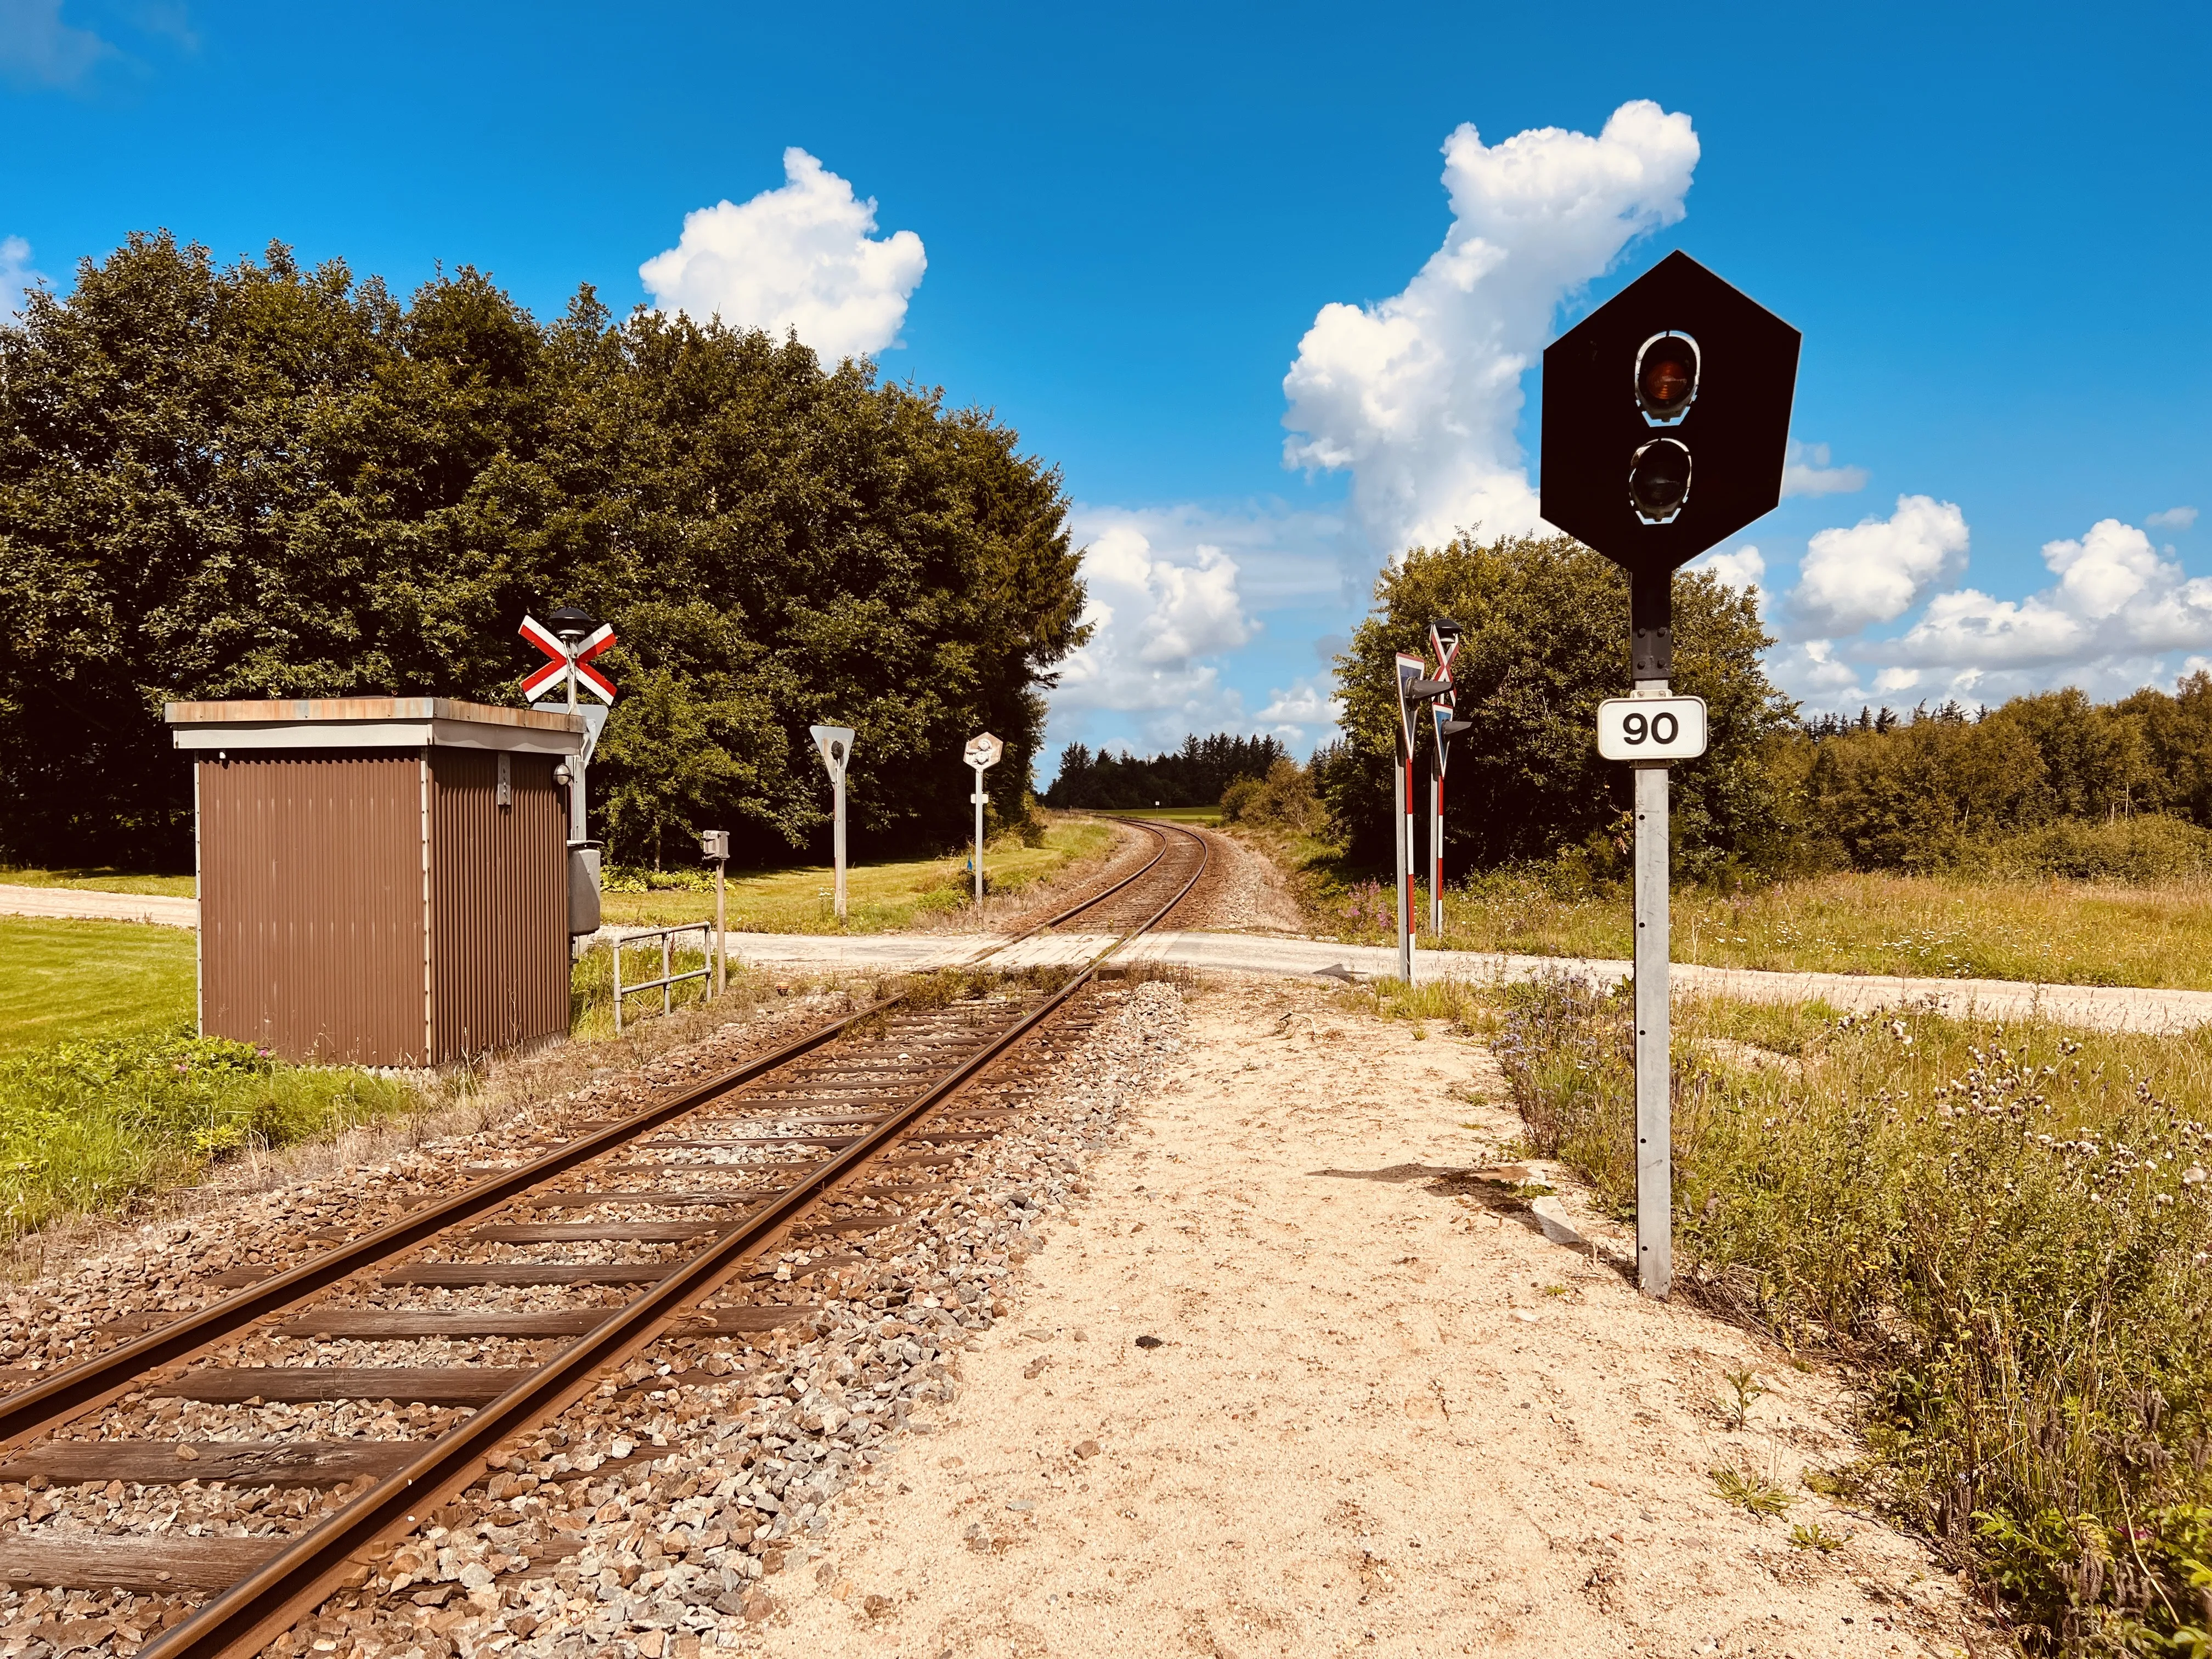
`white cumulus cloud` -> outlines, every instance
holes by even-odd
[[[1342,719],[1343,705],[1331,682],[1316,676],[1297,678],[1287,688],[1272,688],[1270,700],[1257,714],[1256,720],[1295,748],[1312,742],[1326,729],[1336,726]]]
[[[1800,568],[1800,580],[1790,597],[1791,614],[1807,632],[1832,635],[1853,633],[1872,623],[1892,621],[1905,614],[1931,586],[1963,568],[1970,534],[1962,512],[1954,503],[1939,502],[1926,495],[1900,496],[1888,520],[1869,517],[1852,527],[1822,530],[1812,538]]]
[[[794,146],[783,153],[787,183],[738,205],[726,200],[686,215],[679,243],[640,266],[640,276],[661,311],[680,311],[702,321],[715,314],[732,327],[758,327],[781,336],[787,328],[828,362],[877,353],[896,343],[911,295],[927,268],[923,242],[909,229],[875,239],[877,203],[856,198],[852,185]]]
[[[1781,684],[1820,707],[1847,708],[1858,702],[1906,696],[1999,701],[2007,696],[2070,684],[2099,696],[2112,696],[2172,678],[2178,653],[2185,672],[2212,647],[2212,577],[2191,577],[2178,561],[2162,555],[2142,528],[2106,518],[2077,538],[2054,539],[2040,550],[2053,581],[2021,599],[1999,598],[1970,586],[1935,592],[1904,633],[1893,638],[1836,637],[1808,641],[1779,654],[1771,665]],[[1887,566],[1877,563],[1875,580],[1895,582]]]
[[[28,242],[17,235],[0,239],[0,317],[10,321],[21,317],[25,295],[31,289],[42,285],[46,279],[31,265],[32,249]]]
[[[1814,496],[1854,492],[1864,487],[1869,475],[1865,468],[1852,465],[1832,466],[1830,447],[1827,444],[1805,445],[1792,440],[1787,448],[1782,489],[1783,495]]]
[[[2180,565],[2160,558],[2143,530],[2109,518],[2096,523],[2080,538],[2051,541],[2042,549],[2045,562],[2058,579],[2055,584],[2020,601],[2000,599],[1971,588],[1937,596],[1919,621],[1887,651],[1899,660],[1972,677],[1973,684],[2002,671],[2056,668],[2069,673],[2106,676],[2124,665],[2175,651],[2212,647],[2212,578],[2188,578]]]
[[[2198,509],[2192,506],[2179,506],[2150,514],[2145,520],[2146,525],[2160,528],[2185,530],[2191,527],[2198,516]]]
[[[1514,431],[1524,402],[1520,381],[1549,336],[1558,306],[1609,267],[1632,239],[1680,220],[1700,146],[1689,118],[1639,100],[1621,105],[1595,137],[1554,128],[1534,129],[1486,147],[1472,125],[1462,125],[1445,141],[1443,179],[1454,217],[1443,245],[1401,293],[1370,307],[1332,302],[1319,312],[1285,379],[1288,465],[1352,471],[1353,509],[1374,547],[1387,556],[1477,525],[1491,535],[1535,529],[1539,507]]]
[[[1714,574],[1725,586],[1740,588],[1747,587],[1764,581],[1765,560],[1756,546],[1748,545],[1734,550],[1709,552],[1689,565],[1691,570]]]
[[[1146,730],[1162,738],[1190,730],[1207,730],[1243,719],[1242,699],[1221,685],[1218,656],[1246,644],[1255,630],[1238,592],[1238,563],[1215,544],[1162,550],[1136,524],[1112,521],[1090,538],[1082,568],[1089,595],[1084,619],[1093,626],[1093,637],[1063,664],[1054,702],[1056,719],[1063,711],[1101,710],[1141,715]]]

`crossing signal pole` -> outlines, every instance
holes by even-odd
[[[1423,658],[1400,653],[1395,655],[1395,669],[1400,718],[1397,727],[1393,815],[1395,825],[1396,925],[1400,978],[1410,986],[1413,978],[1413,951],[1418,927],[1419,876],[1414,772],[1414,746],[1421,706],[1450,692],[1449,681],[1428,678]]]
[[[1431,622],[1429,637],[1431,651],[1437,665],[1433,678],[1447,688],[1430,705],[1432,725],[1430,900],[1431,933],[1440,940],[1444,929],[1444,796],[1446,771],[1452,738],[1470,728],[1471,723],[1456,718],[1452,670],[1463,634],[1456,623],[1444,618]]]
[[[1638,1273],[1644,1293],[1663,1299],[1672,1285],[1668,766],[1705,752],[1705,711],[1702,700],[1671,695],[1673,572],[1778,504],[1801,334],[1687,256],[1676,251],[1559,339],[1543,355],[1541,515],[1626,569],[1630,578],[1631,697],[1600,708],[1600,752],[1634,769],[1635,1002]]]

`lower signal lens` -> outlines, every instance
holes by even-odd
[[[1639,517],[1646,523],[1663,523],[1675,518],[1686,502],[1691,483],[1691,456],[1686,446],[1671,437],[1647,441],[1634,453],[1629,483],[1632,503]]]

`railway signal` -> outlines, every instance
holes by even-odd
[[[1443,931],[1444,784],[1451,738],[1468,729],[1472,723],[1456,719],[1455,692],[1449,689],[1430,703],[1433,742],[1431,758],[1431,811],[1430,831],[1431,932],[1440,938]],[[1437,619],[1430,625],[1429,645],[1437,665],[1434,678],[1449,688],[1454,686],[1452,669],[1463,635],[1458,624],[1447,619]]]
[[[700,832],[699,842],[702,857],[715,865],[715,968],[714,993],[718,997],[726,989],[726,868],[730,854],[730,835],[726,830]]]
[[[975,785],[972,802],[975,807],[975,848],[973,867],[975,901],[980,911],[984,894],[985,794],[984,773],[1003,758],[1004,742],[987,731],[970,739],[965,747],[963,758],[975,771]]]
[[[1419,655],[1395,654],[1395,672],[1400,716],[1394,785],[1397,874],[1396,925],[1400,977],[1410,986],[1413,976],[1413,946],[1417,933],[1418,874],[1413,760],[1419,705],[1449,695],[1449,681],[1427,678],[1425,661]]]
[[[566,605],[550,612],[544,624],[526,613],[518,631],[550,659],[521,679],[521,690],[532,703],[559,687],[566,687],[568,711],[582,715],[586,727],[582,750],[565,763],[570,808],[569,842],[590,869],[592,890],[597,892],[599,851],[589,845],[586,822],[586,774],[617,690],[592,660],[617,642],[611,623],[597,623],[583,611]],[[604,701],[602,707],[580,706],[580,684]]]
[[[815,724],[809,728],[832,782],[834,803],[833,851],[835,914],[842,924],[848,916],[846,775],[855,734],[852,728]]]
[[[1663,1298],[1671,1286],[1671,1105],[1669,1089],[1668,764],[1705,752],[1705,708],[1700,699],[1670,696],[1673,572],[1778,504],[1801,338],[1797,331],[1685,254],[1674,252],[1545,350],[1540,507],[1544,518],[1624,568],[1630,576],[1631,696],[1601,707],[1599,751],[1634,766],[1635,988],[1638,1277],[1645,1294]]]

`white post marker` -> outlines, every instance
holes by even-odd
[[[1004,742],[986,731],[968,741],[963,758],[975,771],[975,787],[972,800],[975,809],[974,890],[975,903],[980,913],[984,894],[984,875],[983,866],[986,797],[983,774],[1000,762],[1004,753]]]
[[[1636,1031],[1637,1206],[1639,1282],[1646,1294],[1663,1299],[1671,1287],[1671,1028],[1670,994],[1668,764],[1704,755],[1708,738],[1707,707],[1702,698],[1671,695],[1665,679],[1638,680],[1635,696],[1604,701],[1598,710],[1598,745],[1601,757],[1634,766],[1634,1014]]]
[[[725,870],[730,853],[730,839],[728,831],[714,830],[701,832],[699,840],[702,856],[715,865],[715,967],[714,994],[719,997],[726,988],[726,951]]]
[[[809,727],[833,784],[834,799],[833,854],[834,858],[834,903],[836,916],[842,923],[848,914],[847,854],[846,775],[855,734],[852,728],[818,725]]]

